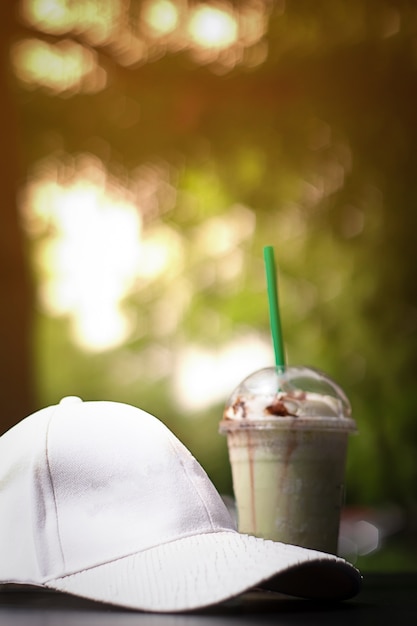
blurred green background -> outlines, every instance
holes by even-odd
[[[217,429],[226,398],[246,374],[273,363],[262,252],[264,244],[275,246],[282,317],[288,363],[312,365],[327,372],[346,390],[360,432],[350,440],[347,474],[346,521],[348,557],[366,569],[417,569],[417,436],[416,401],[417,351],[417,3],[403,0],[249,0],[241,2],[193,2],[185,0],[6,0],[0,7],[2,148],[1,152],[2,224],[0,238],[2,302],[0,321],[3,348],[0,359],[2,432],[34,410],[74,393],[86,400],[111,399],[138,405],[161,418],[194,453],[223,495],[233,493],[225,441]]]

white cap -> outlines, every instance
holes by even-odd
[[[115,402],[85,402],[71,396],[55,405],[41,410],[23,420],[0,437],[0,583],[31,584],[133,609],[160,612],[184,611],[212,605],[237,595],[257,585],[302,597],[346,599],[359,592],[361,576],[352,565],[335,556],[240,534],[235,529],[224,503],[206,474],[191,454],[161,421],[138,408]]]

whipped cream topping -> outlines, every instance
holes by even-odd
[[[322,417],[338,418],[343,417],[343,407],[341,401],[332,396],[298,390],[290,392],[280,392],[268,395],[248,395],[238,394],[224,410],[224,420],[247,420],[252,421],[278,419],[284,417],[300,417],[304,419]]]

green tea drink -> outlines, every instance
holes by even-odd
[[[220,429],[227,437],[240,532],[329,552],[336,553],[338,538],[341,508],[344,496],[344,480],[348,434],[356,429],[352,419],[350,405],[343,391],[330,379],[319,371],[303,367],[291,367],[280,369],[270,367],[256,372],[243,381],[232,395],[226,407]]]

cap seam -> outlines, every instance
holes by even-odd
[[[49,432],[52,420],[56,413],[59,406],[56,406],[48,422],[47,426],[46,439],[45,450],[46,464],[53,497],[54,508],[56,521],[57,535],[60,552],[61,560],[62,558],[63,567],[65,570],[65,560],[61,537],[60,533],[60,529],[58,509],[58,505],[56,496],[55,487],[52,474],[49,457]]]
[[[143,554],[151,550],[174,543],[176,543],[184,539],[188,539],[192,537],[199,537],[207,535],[211,535],[227,533],[239,534],[238,532],[232,529],[213,529],[212,530],[198,533],[188,533],[161,543],[152,545],[144,549],[136,550],[123,555],[123,556],[114,557],[102,562],[70,572],[65,573],[64,575],[47,578],[40,584],[47,585],[56,580],[69,577],[91,570],[124,560],[139,554]]]
[[[172,440],[171,433],[168,439],[170,444],[178,458],[185,475],[197,494],[199,499],[203,506],[211,525],[212,530],[215,532],[216,526],[210,513],[209,509],[206,504],[197,486],[192,479],[185,465],[182,460],[180,453],[179,455],[177,449],[178,445],[176,445],[178,440]],[[184,448],[193,460],[195,460],[190,451],[184,446]],[[183,445],[180,441],[179,444]]]

